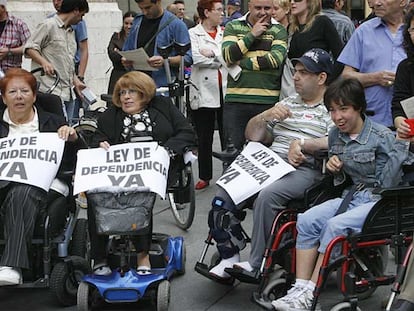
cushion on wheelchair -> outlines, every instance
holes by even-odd
[[[93,208],[96,220],[97,232],[100,234],[113,235],[111,234],[138,235],[147,234],[152,216],[152,210],[156,198],[156,194],[152,192],[140,192],[130,191],[128,192],[86,192],[88,208]]]

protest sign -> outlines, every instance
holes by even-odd
[[[295,169],[281,158],[274,152],[260,143],[256,142],[250,142],[226,170],[216,183],[216,184],[225,189],[236,205],[282,177]]]
[[[169,165],[169,157],[167,151],[156,142],[138,142],[113,145],[107,150],[100,148],[88,149],[79,151],[75,175],[74,188],[74,194],[84,191],[100,188],[121,188],[126,190],[141,189],[154,192],[165,198]]]
[[[0,139],[0,180],[12,181],[36,186],[48,191],[52,182],[56,175],[60,165],[63,154],[64,146],[64,141],[58,137],[57,133],[35,133],[37,134],[15,135]]]

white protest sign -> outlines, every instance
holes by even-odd
[[[217,181],[216,184],[222,187],[229,195],[236,205],[237,204],[248,198],[273,182],[279,179],[288,173],[296,169],[287,163],[274,152],[260,143],[256,142],[249,142],[248,144]]]
[[[141,188],[145,188],[160,195],[163,199],[165,196],[167,183],[169,164],[169,157],[167,151],[155,142],[138,142],[113,145],[107,151],[102,148],[87,149],[78,151],[78,158],[76,168],[74,186],[74,195],[80,192],[98,188],[111,187],[131,189]]]
[[[39,187],[48,192],[50,186],[58,171],[63,154],[64,146],[64,141],[58,137],[57,133],[35,133],[37,134],[15,135],[0,139],[0,179],[27,184]]]

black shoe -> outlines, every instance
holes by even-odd
[[[391,311],[414,311],[414,303],[410,302],[406,300],[400,299],[398,299],[394,306],[391,309]]]

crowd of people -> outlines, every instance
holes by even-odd
[[[194,188],[199,191],[209,186],[213,176],[213,134],[218,128],[221,150],[225,150],[230,142],[240,152],[247,141],[261,142],[296,169],[259,191],[253,205],[253,227],[249,260],[242,262],[240,254],[246,245],[241,229],[240,210],[244,204],[235,204],[225,189],[218,187],[212,203],[208,224],[222,260],[208,272],[212,278],[221,281],[231,277],[224,269],[234,267],[251,272],[258,271],[274,217],[292,200],[303,198],[304,190],[322,177],[312,155],[315,150],[328,149],[329,155],[326,167],[339,183],[346,174],[354,184],[364,183],[364,189],[355,193],[345,208],[341,206],[344,198],[329,200],[298,215],[296,251],[296,280],[287,295],[272,302],[275,310],[310,310],[313,292],[326,246],[330,239],[349,230],[360,231],[365,217],[380,197],[372,193],[373,188],[396,186],[402,182],[402,165],[412,163],[410,144],[414,139],[406,119],[414,118],[403,104],[414,95],[414,9],[410,10],[405,1],[378,0],[372,4],[372,13],[357,28],[345,13],[343,0],[249,0],[244,14],[240,0],[198,0],[194,18],[187,17],[183,0],[166,4],[159,0],[136,0],[138,13],[130,11],[123,15],[121,29],[110,38],[107,50],[112,66],[108,90],[114,102],[98,120],[96,147],[107,149],[112,145],[131,142],[130,131],[136,131],[152,137],[165,147],[172,160],[188,151],[198,152],[198,181]],[[73,149],[80,148],[75,130],[71,126],[79,116],[79,109],[84,108],[82,90],[87,87],[84,80],[89,55],[87,28],[83,16],[89,12],[88,0],[52,0],[55,10],[30,33],[26,23],[7,12],[7,0],[0,0],[0,66],[5,78],[0,81],[0,88],[5,106],[0,106],[0,136],[56,131],[71,150],[64,157],[73,157]],[[21,284],[21,269],[28,269],[27,247],[38,211],[45,203],[47,194],[35,187],[12,182],[0,181],[1,214],[5,223],[6,248],[0,262],[0,285]],[[176,78],[183,63],[191,69],[189,103],[190,124],[167,97],[156,95],[156,88],[168,86],[170,79]],[[52,91],[62,99],[62,110],[65,120],[52,117],[34,104],[37,92],[48,90],[57,71],[60,77],[60,88]],[[88,212],[92,254],[95,274],[108,275],[111,271],[106,260],[106,238],[96,234],[93,212],[91,208]],[[138,256],[137,268],[141,274],[152,273],[148,254],[152,222],[149,231],[133,240]],[[414,311],[412,278],[408,272],[401,295],[393,310]],[[153,70],[135,71],[133,62],[117,52],[143,48],[148,56],[147,64]],[[36,83],[32,74],[20,68],[23,57],[31,58],[33,68],[40,67],[46,72]],[[174,48],[162,56],[158,48],[174,44],[192,44],[185,56]],[[10,215],[18,215],[23,227],[12,226],[17,221]],[[19,209],[17,202],[26,201],[26,209]],[[232,215],[230,223],[223,221],[223,215]]]

